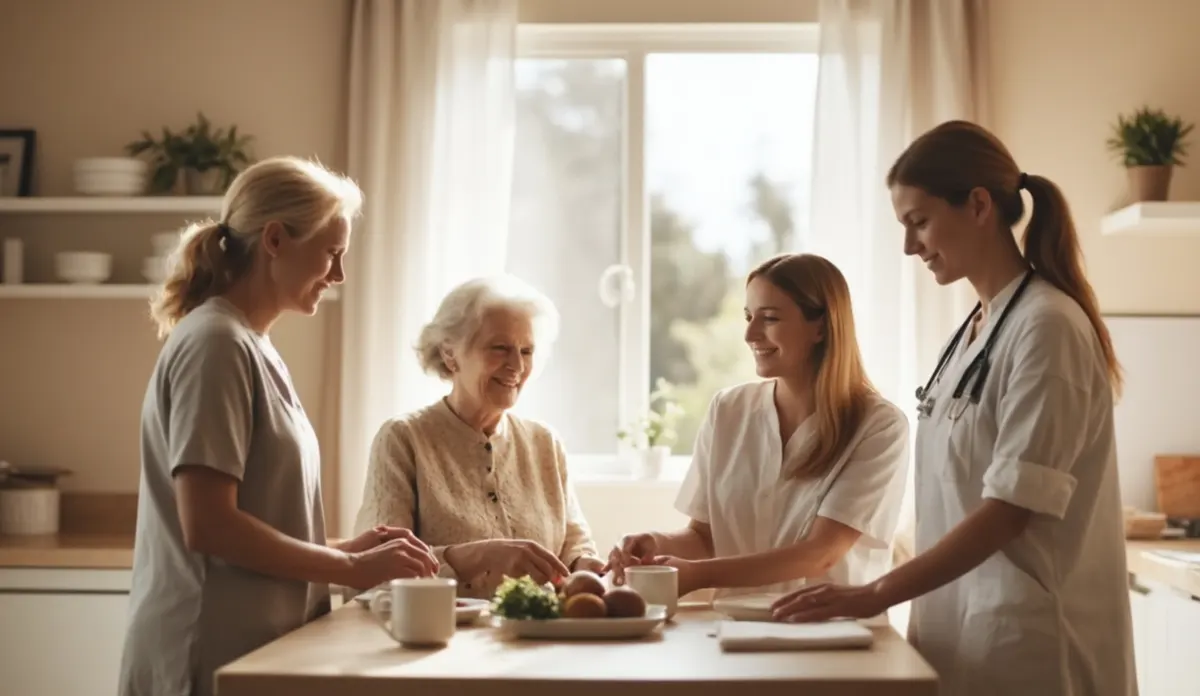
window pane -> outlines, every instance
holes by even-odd
[[[621,191],[625,63],[613,59],[517,60],[516,77],[518,91],[516,155],[507,270],[537,286],[555,302],[562,317],[561,334],[541,374],[527,386],[516,411],[545,421],[559,432],[571,452],[587,455],[616,452],[619,357],[618,310],[603,305],[598,286],[604,271],[621,260]]]
[[[752,358],[743,341],[744,278],[753,265],[780,251],[797,251],[806,221],[817,61],[814,54],[654,53],[647,58],[646,173],[650,199],[651,257],[651,389],[660,376],[675,385],[677,398],[684,410],[673,449],[676,454],[690,454],[697,428],[715,391],[755,377]]]

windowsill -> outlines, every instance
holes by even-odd
[[[657,477],[651,478],[634,477],[632,460],[627,456],[614,454],[612,455],[578,455],[570,457],[569,474],[575,485],[589,487],[610,486],[661,487],[677,488],[686,474],[691,461],[691,456],[671,456]]]

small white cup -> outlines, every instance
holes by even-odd
[[[666,606],[667,619],[671,619],[676,613],[678,601],[678,570],[672,566],[650,565],[630,566],[624,569],[626,585],[640,594],[647,604],[657,604]]]
[[[456,580],[444,578],[411,578],[393,580],[371,598],[369,606],[371,613],[393,639],[405,646],[442,646],[449,642],[456,630]]]

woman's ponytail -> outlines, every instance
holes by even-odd
[[[1119,395],[1122,384],[1122,375],[1109,332],[1100,314],[1094,291],[1085,275],[1080,244],[1068,203],[1058,186],[1045,177],[1025,174],[1022,180],[1032,199],[1032,214],[1024,232],[1023,245],[1024,255],[1039,275],[1075,300],[1086,314],[1100,341],[1114,391]]]
[[[157,325],[159,339],[165,337],[182,318],[210,298],[226,291],[242,270],[243,264],[236,261],[235,239],[227,233],[228,227],[213,221],[192,224],[183,232],[180,244],[172,256],[171,269],[161,289],[151,302],[151,316]]]

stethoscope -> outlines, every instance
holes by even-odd
[[[982,349],[968,365],[962,374],[952,394],[953,402],[962,406],[956,410],[951,409],[950,418],[956,421],[962,416],[969,404],[978,404],[982,397],[983,390],[990,367],[990,355],[1005,320],[1026,289],[1034,275],[1034,270],[1029,270],[1016,289],[1010,301],[1006,304]],[[974,308],[955,334],[951,342],[940,357],[934,371],[925,385],[916,389],[918,418],[923,418],[931,415],[936,402],[931,393],[933,385],[937,383],[967,330],[983,306],[978,301]],[[962,397],[966,392],[968,383],[970,387],[967,401],[962,401]]]

